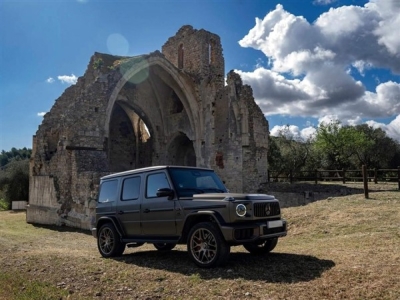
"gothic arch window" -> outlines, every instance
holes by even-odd
[[[183,68],[184,58],[184,49],[183,44],[180,44],[178,51],[178,68],[181,69]]]

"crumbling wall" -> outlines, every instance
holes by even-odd
[[[216,101],[217,126],[215,126],[215,153],[216,169],[219,175],[225,179],[228,189],[233,192],[255,192],[261,183],[267,181],[267,172],[268,164],[267,160],[269,128],[268,123],[261,110],[255,102],[251,87],[247,85],[243,85],[241,78],[237,73],[230,71],[227,76],[227,85],[220,97],[225,100],[221,101]]]

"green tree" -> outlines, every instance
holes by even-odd
[[[361,157],[360,153],[365,149],[373,147],[374,141],[370,140],[366,134],[352,126],[342,126],[339,121],[334,121],[328,124],[323,123],[318,127],[314,143],[315,150],[318,152],[322,159],[321,163],[321,167],[329,169],[347,169],[353,167],[354,169],[354,157]]]
[[[359,164],[368,166],[368,168],[394,168],[398,166],[390,166],[391,162],[396,155],[397,147],[397,143],[391,138],[387,137],[386,132],[379,128],[374,128],[366,124],[365,124],[355,126],[355,130],[365,135],[370,142],[369,144],[363,144],[364,147],[360,147],[356,149],[356,153]]]
[[[12,201],[17,200],[29,200],[29,160],[13,160],[4,167],[0,172],[0,187],[1,193],[4,197],[3,201],[6,203],[8,209],[10,209]]]
[[[312,149],[311,144],[311,140],[303,140],[294,136],[291,132],[289,126],[287,126],[279,132],[279,136],[275,137],[270,137],[269,150],[269,169],[272,170],[275,177],[282,175],[288,176],[290,174],[298,177],[302,177],[302,171],[306,170],[309,163]]]
[[[0,154],[0,167],[4,167],[5,166],[9,163],[14,160],[22,160],[29,159],[31,155],[32,151],[32,150],[25,147],[21,149],[16,149],[14,146],[10,151],[6,151],[2,150]]]

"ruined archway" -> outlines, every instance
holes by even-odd
[[[268,124],[261,110],[255,103],[251,87],[243,85],[239,75],[229,72],[225,86],[224,61],[220,37],[203,29],[197,30],[187,24],[165,42],[161,50],[142,55],[125,57],[94,53],[84,74],[56,100],[50,111],[46,114],[33,139],[33,151],[30,163],[30,192],[27,222],[50,224],[60,224],[82,228],[91,228],[100,178],[113,172],[155,165],[174,164],[214,168],[230,190],[236,192],[256,190],[265,179],[267,174]]]
[[[136,59],[134,64],[125,60],[117,71],[123,75],[114,88],[108,102],[105,129],[109,146],[108,153],[111,171],[118,171],[159,164],[179,163],[171,159],[171,156],[167,150],[170,145],[171,137],[184,128],[184,139],[175,137],[178,145],[185,145],[185,159],[180,161],[179,164],[192,165],[198,165],[197,160],[201,142],[201,126],[202,120],[194,92],[187,83],[186,75],[178,72],[174,66],[162,57],[156,56],[144,56]],[[150,132],[148,140],[142,141],[143,131],[135,132],[134,119],[140,118]]]
[[[196,166],[196,156],[192,141],[184,134],[184,133],[180,132],[175,135],[168,146],[167,152],[168,154],[168,160],[167,164],[173,165],[192,166]]]

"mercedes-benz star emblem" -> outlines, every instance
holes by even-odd
[[[265,207],[265,212],[268,217],[271,213],[271,208],[269,204],[268,203]]]

